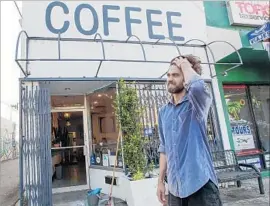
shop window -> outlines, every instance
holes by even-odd
[[[269,94],[270,86],[250,86],[250,90],[252,106],[256,123],[258,129],[258,133],[261,144],[261,147],[264,152],[263,158],[264,156],[265,167],[269,169],[270,167],[270,140],[269,136],[270,126],[270,98]]]
[[[270,117],[270,102],[269,91],[270,87],[268,86],[251,86],[250,89],[252,106],[258,129],[259,137],[262,145],[262,149],[265,151],[269,152],[270,150],[270,141],[269,137]]]
[[[251,109],[248,103],[247,89],[245,85],[225,85],[224,88],[225,100],[227,105],[232,132],[235,149],[238,153],[244,150],[250,150],[258,148],[258,142],[256,139],[256,135],[254,123],[252,120],[252,116]]]
[[[255,165],[259,169],[270,168],[269,151],[269,105],[269,86],[257,86],[235,85],[224,85],[224,89],[225,99],[227,106],[232,131],[232,135],[236,152],[237,153],[239,162],[247,163]]]

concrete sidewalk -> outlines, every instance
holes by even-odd
[[[1,162],[0,171],[0,205],[3,206],[13,206],[18,199],[19,195],[19,162],[18,158],[13,160],[9,160]]]
[[[234,187],[224,188],[220,189],[221,196],[223,204],[223,206],[269,206],[269,178],[266,178],[263,180],[265,189],[265,195],[260,195],[258,185],[256,179],[252,180],[243,181],[241,188]],[[86,195],[86,191],[80,191],[76,192],[73,192],[53,195],[53,205],[56,206],[80,206],[78,205],[84,206]],[[127,206],[125,203],[117,201],[116,200],[114,206]]]
[[[258,184],[256,179],[244,181],[242,181],[242,188],[233,187],[225,188],[221,188],[220,190],[223,206],[269,206],[269,178],[265,178],[263,179],[265,190],[265,194],[263,195],[259,194]],[[85,206],[86,200],[86,190],[80,191],[57,194],[53,195],[53,206]],[[128,206],[124,202],[119,200],[115,200],[114,206]]]
[[[265,194],[263,195],[260,194],[258,184],[256,179],[244,181],[242,181],[242,187],[240,188],[235,187],[220,189],[221,195],[224,205],[225,206],[256,206],[268,206],[269,204],[269,178],[264,178],[263,181],[265,190]]]

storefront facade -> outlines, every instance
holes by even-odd
[[[201,58],[203,69],[203,77],[211,89],[214,100],[208,120],[208,129],[209,143],[212,150],[231,149],[228,131],[220,128],[226,128],[226,124],[219,84],[214,66],[218,60],[227,55],[219,53],[214,42],[208,45],[203,42],[209,42],[207,33],[209,29],[206,24],[203,2],[156,2],[154,6],[152,2],[89,2],[74,1],[70,2],[48,2],[22,2],[23,11],[22,28],[18,41],[16,60],[22,71],[22,77],[20,81],[21,95],[20,153],[22,178],[21,183],[21,196],[26,192],[27,198],[35,203],[39,196],[31,193],[40,194],[43,190],[49,202],[52,193],[66,192],[101,187],[104,193],[109,193],[111,176],[115,159],[115,149],[118,132],[114,109],[112,105],[117,92],[117,85],[120,78],[130,81],[135,81],[137,93],[141,100],[142,107],[146,107],[142,121],[144,125],[144,136],[153,140],[153,145],[159,137],[156,131],[158,110],[167,100],[167,94],[165,84],[165,76],[170,60],[174,57],[181,54],[194,54]],[[133,206],[130,188],[130,182],[125,175],[125,160],[117,159],[116,182],[113,188],[113,196],[126,200]],[[39,179],[33,178],[41,176],[48,181],[52,177],[57,179],[41,188]],[[151,189],[148,193],[155,201],[155,189],[156,179],[153,178]],[[231,50],[235,51],[233,46],[224,42],[218,42],[228,46]],[[226,69],[240,64],[228,63]],[[147,205],[156,205],[159,203],[149,201]],[[151,160],[156,159],[151,149]],[[40,150],[34,150],[37,146]],[[23,171],[32,171],[27,173]]]
[[[243,65],[235,69],[230,71],[227,75],[223,75],[225,68],[221,66],[215,66],[216,69],[220,94],[224,108],[226,122],[229,135],[230,143],[231,148],[235,150],[240,162],[253,164],[261,170],[263,176],[269,176],[269,124],[269,89],[270,69],[269,57],[263,43],[259,43],[251,45],[248,38],[248,33],[256,28],[265,24],[269,16],[269,10],[263,8],[269,8],[269,2],[248,2],[240,1],[227,3],[223,2],[206,2],[205,6],[207,18],[207,24],[218,32],[224,31],[229,33],[238,37],[238,50],[243,60]],[[232,62],[237,61],[237,54],[233,52],[227,54],[225,58],[221,58],[219,62]],[[256,12],[255,9],[260,7],[262,10]],[[217,19],[217,21],[210,21],[210,19]],[[224,38],[231,38],[224,35]]]

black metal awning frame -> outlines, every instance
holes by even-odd
[[[68,62],[99,62],[95,77],[97,78],[103,62],[110,62],[149,63],[171,63],[168,61],[159,61],[147,60],[147,58],[145,50],[144,45],[148,45],[171,46],[175,47],[179,55],[181,55],[180,47],[184,47],[203,48],[205,51],[207,59],[207,62],[202,62],[201,64],[209,65],[211,78],[217,77],[217,74],[213,75],[210,65],[227,65],[229,68],[222,72],[222,75],[227,75],[228,72],[244,64],[243,63],[241,56],[236,48],[230,43],[226,41],[214,41],[207,43],[199,39],[191,39],[183,43],[177,43],[171,39],[167,37],[165,39],[171,42],[162,42],[163,39],[159,39],[155,42],[141,41],[139,37],[135,35],[129,36],[125,41],[117,40],[107,40],[103,39],[99,33],[96,33],[93,39],[75,38],[62,38],[60,32],[57,37],[30,37],[26,31],[21,31],[18,36],[16,46],[15,56],[15,60],[25,77],[27,77],[31,74],[28,68],[28,63],[36,61],[45,62],[57,62],[61,61]],[[61,41],[76,42],[98,42],[101,44],[102,54],[102,58],[77,59],[67,58],[61,58]],[[124,59],[112,59],[106,58],[105,47],[103,45],[107,43],[122,44],[140,45],[143,57],[144,58],[140,60]],[[28,58],[29,54],[29,43],[31,40],[50,41],[57,41],[58,45],[57,49],[58,51],[58,58]],[[210,46],[216,43],[223,43],[229,45],[234,51],[238,56],[239,62],[233,63],[222,63],[216,62],[215,56]],[[19,58],[18,55],[19,46],[22,35],[25,35],[26,39],[25,46],[26,44],[26,58]],[[24,69],[21,62],[27,62]],[[135,38],[137,40],[132,42],[131,38]],[[213,61],[214,62],[210,62],[209,54]],[[161,79],[167,72],[160,76]],[[201,44],[194,44],[194,42],[198,42]]]

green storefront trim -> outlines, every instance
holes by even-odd
[[[244,48],[239,50],[240,55],[243,59],[244,64],[236,69],[230,71],[227,76],[223,76],[222,73],[229,68],[222,65],[216,65],[215,67],[217,75],[219,91],[220,91],[220,96],[222,104],[224,111],[224,115],[231,149],[235,151],[235,148],[232,134],[227,105],[224,96],[223,84],[242,84],[255,85],[266,84],[270,85],[270,64],[267,53],[266,51],[261,51],[250,49]],[[234,53],[224,58],[218,62],[237,62],[238,58],[237,54]],[[270,170],[265,170],[261,173],[263,177],[270,177]]]
[[[233,70],[229,72],[227,76],[223,76],[220,74],[229,68],[221,65],[215,66],[222,105],[224,109],[224,113],[230,145],[231,149],[235,150],[231,129],[228,110],[226,102],[224,96],[223,84],[246,84],[250,85],[261,84],[270,84],[270,64],[267,52],[264,49],[262,43],[255,44],[251,46],[247,37],[248,32],[254,29],[254,27],[240,26],[234,26],[230,25],[228,16],[227,3],[224,1],[203,1],[204,6],[207,26],[231,30],[238,31],[241,39],[242,48],[238,50],[242,58],[244,65]],[[229,62],[234,63],[239,61],[237,54],[234,52],[218,62]],[[270,177],[270,170],[265,170],[267,171],[262,171],[262,177]]]
[[[227,132],[228,133],[230,146],[232,150],[235,150],[232,134],[231,129],[230,123],[229,119],[228,110],[224,96],[223,84],[222,81],[218,81],[218,85],[220,93],[220,97],[222,102],[222,104],[224,111],[224,115],[226,124]]]
[[[268,177],[270,177],[270,170],[264,170],[266,171],[262,171],[261,174],[263,178]]]
[[[270,177],[270,170],[265,170],[267,171],[262,171],[261,174],[263,178]]]

